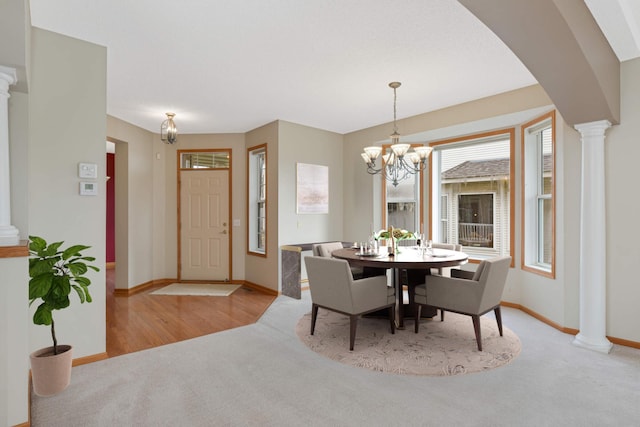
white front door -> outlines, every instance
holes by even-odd
[[[229,244],[230,240],[229,211],[229,170],[180,170],[180,245],[180,280],[197,280],[228,281],[230,267]]]

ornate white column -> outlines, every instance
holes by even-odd
[[[604,148],[605,132],[612,125],[607,120],[581,124],[574,126],[581,133],[582,149],[581,205],[580,234],[580,331],[573,341],[575,345],[605,353],[611,350],[612,345],[606,336],[606,244],[605,199],[605,152]]]
[[[0,246],[14,246],[19,244],[19,233],[18,229],[11,225],[10,184],[10,169],[8,119],[8,110],[9,86],[17,82],[16,69],[0,66]]]

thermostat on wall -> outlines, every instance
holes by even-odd
[[[98,194],[97,189],[97,183],[95,182],[80,182],[80,195],[89,196],[95,196]]]
[[[78,166],[78,176],[81,178],[91,178],[96,179],[97,177],[97,164],[93,163],[79,163]]]

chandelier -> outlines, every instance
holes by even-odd
[[[372,175],[382,173],[386,180],[390,181],[395,187],[399,182],[412,176],[426,168],[427,160],[432,150],[432,147],[424,146],[418,146],[412,148],[410,144],[400,143],[400,134],[398,133],[396,119],[396,89],[402,84],[399,82],[392,82],[388,85],[394,90],[394,104],[393,133],[390,135],[392,144],[390,152],[382,155],[382,167],[376,168],[376,159],[382,154],[382,147],[378,146],[372,146],[366,147],[361,155],[367,166],[367,172]]]
[[[166,113],[167,119],[162,122],[161,127],[161,133],[160,131],[162,141],[168,144],[174,144],[177,140],[177,128],[173,120],[175,113]]]

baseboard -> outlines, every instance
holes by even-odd
[[[176,279],[170,278],[168,279],[160,279],[152,280],[128,289],[120,289],[118,288],[114,290],[114,296],[130,296],[146,290],[153,287],[168,285],[179,281]],[[210,283],[233,284],[243,285],[270,295],[279,295],[278,291],[244,280],[218,281],[205,281],[200,280],[196,281],[180,281],[183,283]]]
[[[640,342],[632,341],[624,339],[608,336],[607,337],[611,343],[633,348],[640,349]]]
[[[252,282],[248,281],[244,280],[246,281],[242,281],[243,286],[245,286],[249,288],[257,290],[266,294],[271,295],[278,296],[278,291],[270,288],[267,288],[261,285],[256,284]]]
[[[575,336],[579,333],[579,329],[565,327],[520,304],[502,301],[501,306],[518,309],[546,324],[564,333]],[[640,349],[640,342],[633,341],[609,336],[607,337],[612,343],[628,347]]]
[[[117,288],[113,291],[115,296],[130,296],[146,290],[153,287],[167,285],[172,283],[177,282],[177,279],[155,279],[136,286],[132,288],[125,289]]]
[[[78,366],[95,362],[107,359],[109,358],[108,354],[106,352],[88,356],[73,359],[72,364],[73,367]]]

